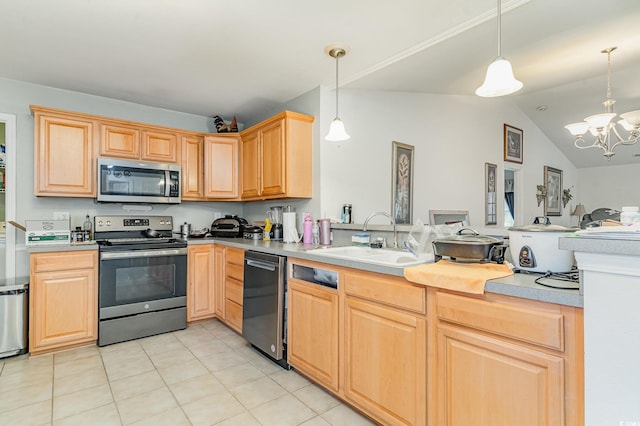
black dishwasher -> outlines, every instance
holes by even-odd
[[[283,367],[289,368],[286,359],[286,307],[285,303],[286,293],[286,257],[274,255],[249,250],[245,252],[244,267],[243,316],[242,335],[255,347]]]

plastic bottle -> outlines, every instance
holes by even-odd
[[[87,213],[85,221],[83,225],[84,237],[84,241],[91,241],[92,239],[92,224],[90,218],[90,217]]]
[[[266,218],[265,221],[265,226],[263,232],[263,240],[266,241],[270,240],[270,234],[272,226],[272,225],[269,218]]]
[[[312,232],[313,222],[310,213],[306,212],[304,213],[303,232],[303,244],[312,244],[313,241],[312,236]]]

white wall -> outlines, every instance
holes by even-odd
[[[630,165],[607,166],[578,169],[578,185],[580,189],[575,199],[583,204],[588,213],[598,208],[611,208],[620,210],[622,206],[640,206],[640,185],[638,185],[638,178],[640,175],[640,164],[628,164]],[[594,149],[594,155],[597,154]]]
[[[576,192],[576,169],[564,156],[509,98],[487,99],[469,96],[452,96],[383,92],[340,90],[340,115],[352,139],[344,142],[329,142],[322,140],[321,175],[322,215],[339,217],[340,207],[345,203],[352,203],[355,223],[362,223],[368,214],[377,211],[391,212],[391,166],[392,140],[415,146],[414,161],[414,221],[419,218],[428,223],[428,210],[469,210],[471,223],[474,228],[484,229],[484,162],[498,164],[498,192],[503,190],[503,165],[520,170],[521,213],[517,213],[517,224],[528,224],[537,216],[543,215],[543,205],[537,206],[535,194],[537,185],[543,183],[543,172],[545,164],[563,171],[563,189],[572,187],[572,193]],[[523,165],[503,162],[503,122],[523,130]],[[551,217],[553,223],[569,225],[571,204],[566,206],[561,217]],[[502,202],[500,200],[498,224],[502,223]],[[324,122],[328,124],[334,112],[330,110]],[[500,227],[487,227],[488,232]],[[334,92],[328,92],[326,96],[334,97]]]
[[[33,118],[28,105],[33,104],[62,109],[200,132],[208,132],[207,117],[155,108],[112,99],[5,79],[0,79],[0,112],[17,115],[17,179],[13,184],[17,185],[16,220],[21,223],[28,219],[51,219],[55,210],[69,212],[71,216],[71,226],[81,226],[86,215],[127,214],[119,204],[96,204],[93,199],[78,198],[34,197],[34,153]],[[173,215],[177,232],[179,223],[189,221],[195,229],[210,226],[215,212],[242,214],[242,203],[214,203],[186,202],[176,206],[154,205],[152,214],[161,215]],[[16,262],[16,275],[28,275],[28,259],[24,252],[24,247],[18,247],[19,251]],[[24,233],[11,227],[6,232],[14,232],[17,242],[24,241]]]

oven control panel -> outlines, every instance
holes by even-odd
[[[95,216],[94,220],[95,226],[95,232],[120,231],[143,231],[147,229],[162,231],[171,231],[173,228],[173,223],[172,216]]]
[[[149,227],[149,219],[141,218],[125,218],[123,221],[123,226],[127,227],[130,226],[142,226]]]

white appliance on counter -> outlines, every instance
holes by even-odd
[[[509,244],[511,257],[515,268],[520,270],[544,273],[548,272],[561,273],[569,272],[575,264],[574,251],[559,249],[559,238],[570,235],[578,229],[568,228],[560,225],[544,224],[532,224],[523,226],[509,228]]]

